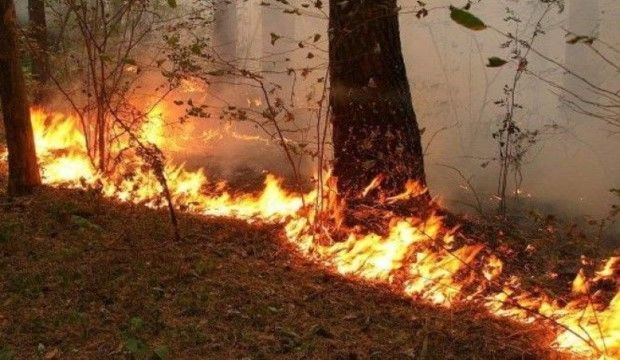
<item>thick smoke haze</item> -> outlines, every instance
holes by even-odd
[[[459,175],[441,165],[446,164],[459,169],[479,191],[488,197],[496,187],[498,168],[493,162],[483,168],[487,158],[497,156],[497,145],[491,137],[504,113],[492,102],[502,98],[502,89],[514,75],[514,65],[494,69],[485,67],[488,57],[495,56],[509,59],[510,53],[498,45],[506,40],[493,31],[473,32],[452,22],[445,13],[437,13],[419,21],[414,14],[401,15],[401,35],[416,108],[421,126],[427,129],[424,141],[428,142],[433,133],[445,129],[432,140],[427,158],[430,186],[446,199],[462,199],[467,191]],[[613,129],[599,120],[576,113],[559,101],[558,90],[527,74],[517,88],[518,101],[524,108],[515,114],[520,127],[532,129],[545,129],[552,125],[558,126],[543,135],[528,153],[523,165],[521,190],[530,204],[544,211],[601,216],[607,213],[614,199],[608,190],[620,182],[619,137],[610,133]],[[620,90],[620,77],[617,70],[605,64],[590,50],[566,43],[564,28],[581,35],[596,36],[618,47],[620,5],[613,1],[574,1],[566,2],[566,9],[561,13],[554,11],[541,25],[545,32],[534,46],[546,56],[606,88]],[[521,20],[519,27],[532,27],[545,5],[538,1],[499,1],[481,3],[471,10],[487,23],[506,32],[516,32],[515,26],[501,20],[506,16],[506,7],[512,8]],[[573,80],[561,69],[540,57],[532,55],[528,66],[532,71],[567,87],[578,89]]]
[[[512,82],[517,64],[511,62],[499,68],[487,68],[488,58],[495,56],[510,60],[510,48],[501,48],[506,38],[495,30],[529,37],[546,4],[537,0],[476,1],[469,10],[493,28],[482,31],[472,31],[453,22],[449,16],[448,1],[434,1],[427,6],[433,10],[424,18],[416,17],[416,1],[401,1],[401,40],[419,126],[424,129],[423,142],[426,149],[427,174],[431,191],[448,207],[462,211],[471,211],[477,197],[489,211],[495,206],[499,167],[494,159],[499,156],[497,142],[493,137],[506,111],[493,102],[504,98],[503,87]],[[577,113],[561,100],[563,93],[549,83],[559,84],[580,94],[582,84],[561,68],[568,68],[604,89],[620,90],[620,72],[583,44],[567,44],[566,32],[601,38],[613,49],[620,49],[620,3],[612,0],[567,0],[563,12],[554,7],[540,24],[544,33],[537,38],[534,47],[548,59],[532,53],[528,58],[528,69],[547,83],[527,72],[517,85],[517,101],[522,107],[514,116],[522,129],[539,130],[540,134],[525,156],[521,170],[520,199],[510,203],[511,207],[532,208],[545,213],[557,213],[569,216],[605,216],[616,201],[608,189],[620,187],[619,135],[616,128],[599,119]],[[266,73],[266,79],[282,85],[281,94],[287,94],[294,83],[297,118],[294,123],[300,128],[313,127],[316,119],[306,107],[315,107],[322,88],[317,79],[324,77],[327,63],[327,14],[310,7],[297,14],[284,14],[281,3],[275,1],[269,6],[252,1],[218,2],[214,12],[213,45],[220,55],[235,60],[238,66]],[[246,169],[273,171],[286,175],[288,165],[277,144],[266,137],[263,131],[250,124],[228,124],[215,116],[211,119],[198,119],[191,122],[191,137],[173,157],[197,166],[205,165],[227,176]],[[255,92],[221,84],[191,90],[191,99],[222,107],[226,104],[247,104],[260,98]],[[286,75],[289,68],[296,69],[298,75],[304,67],[314,69],[305,77]],[[605,52],[612,63],[620,64],[620,56],[617,50]],[[299,140],[298,135],[290,135],[294,141],[317,141],[312,132]],[[315,170],[307,159],[302,167],[308,178]],[[24,19],[26,0],[17,2],[18,11]],[[506,22],[508,7],[520,22]],[[180,10],[195,5],[194,1],[178,1]],[[225,130],[215,137],[212,129]],[[303,1],[292,1],[291,5],[301,5]],[[279,37],[274,43],[273,34]]]
[[[498,145],[492,136],[504,115],[504,110],[493,102],[503,97],[503,88],[514,76],[516,64],[511,63],[499,68],[487,68],[487,58],[494,56],[510,59],[509,49],[500,47],[507,39],[493,30],[474,32],[455,23],[450,19],[446,1],[433,2],[433,7],[442,8],[419,20],[412,9],[415,3],[401,0],[401,39],[416,111],[420,126],[425,129],[423,141],[427,149],[427,169],[431,190],[448,205],[463,210],[469,209],[466,204],[475,204],[475,198],[463,177],[468,179],[480,198],[489,206],[493,206],[499,168],[492,159],[498,157]],[[531,206],[543,212],[599,216],[606,215],[615,199],[609,191],[620,183],[619,139],[610,126],[598,119],[576,113],[560,100],[561,92],[531,75],[525,75],[517,86],[517,102],[524,107],[515,114],[520,127],[542,132],[524,159],[522,167],[521,200],[512,206]],[[620,89],[618,72],[585,46],[567,44],[566,30],[580,35],[595,36],[618,48],[620,5],[613,1],[574,1],[566,1],[564,12],[553,8],[541,24],[544,34],[540,35],[534,46],[547,57],[606,88]],[[237,16],[243,20],[230,25],[237,33],[236,55],[250,59],[271,59],[276,53],[297,48],[297,42],[319,33],[323,39],[316,46],[327,51],[327,20],[315,13],[296,15],[273,15],[257,4],[237,3]],[[471,11],[491,26],[502,31],[531,36],[531,32],[546,5],[539,1],[483,1],[472,6]],[[578,91],[580,84],[559,67],[537,55],[530,55],[528,67],[536,74],[543,75],[545,79]],[[326,53],[316,50],[312,62],[305,57],[309,50],[305,48],[288,55],[291,67],[313,66],[326,63]],[[272,32],[285,38],[275,46],[264,45]],[[511,9],[521,22],[505,22],[507,8]],[[614,61],[618,62],[618,53],[611,52]]]

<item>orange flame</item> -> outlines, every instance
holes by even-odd
[[[371,181],[369,185],[368,184],[362,192],[362,197],[366,197],[372,190],[376,189],[380,186],[384,179],[384,175],[378,175]]]
[[[405,191],[398,195],[390,197],[386,199],[388,203],[394,203],[402,200],[406,200],[412,198],[422,195],[428,192],[428,189],[420,184],[420,183],[415,181],[409,180],[405,185]]]
[[[318,215],[306,206],[316,200],[318,193],[296,194],[284,190],[280,180],[270,175],[266,177],[264,190],[257,194],[234,194],[222,183],[211,184],[203,170],[189,171],[182,166],[166,164],[165,171],[172,197],[178,207],[196,214],[234,217],[243,219],[279,222],[283,224],[287,238],[301,252],[341,274],[400,287],[403,294],[444,306],[450,306],[455,302],[481,300],[490,313],[528,323],[543,318],[555,320],[556,338],[554,344],[558,349],[589,357],[620,358],[620,295],[616,294],[607,306],[595,303],[590,293],[593,282],[605,279],[617,280],[619,258],[611,258],[592,280],[581,271],[573,283],[574,300],[564,305],[547,296],[523,290],[517,277],[502,281],[503,264],[499,258],[487,254],[481,244],[467,245],[454,250],[454,233],[445,229],[441,217],[432,214],[428,219],[398,218],[393,220],[386,235],[352,231],[344,241],[318,242],[313,221]],[[32,116],[38,155],[45,182],[50,185],[74,187],[100,186],[103,195],[109,198],[161,208],[161,185],[140,159],[136,157],[116,168],[113,173],[103,176],[96,171],[89,158],[79,120],[75,117],[33,109]],[[139,135],[146,141],[158,145],[165,141],[164,112],[162,107],[151,112]],[[386,200],[397,201],[423,194],[427,190],[415,183],[409,183],[403,194]],[[497,293],[484,293],[485,287],[491,280],[504,290]],[[365,194],[380,185],[381,180],[379,176],[365,189]],[[325,203],[333,205],[327,211],[337,211],[336,203],[327,198]],[[326,180],[322,194],[332,195]],[[329,229],[325,229],[326,235],[329,239]]]

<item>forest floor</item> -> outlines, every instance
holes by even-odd
[[[280,229],[273,225],[250,225],[242,221],[181,215],[180,224],[183,241],[173,242],[166,213],[106,200],[91,192],[42,188],[35,195],[11,201],[4,192],[6,178],[0,177],[0,348],[0,359],[106,359],[111,358],[254,359],[291,358],[346,359],[556,359],[562,356],[550,350],[551,334],[541,328],[527,327],[490,317],[483,310],[469,307],[446,309],[413,303],[386,290],[334,275],[298,256],[282,237]]]

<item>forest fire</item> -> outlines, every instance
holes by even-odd
[[[620,258],[612,258],[590,279],[580,273],[573,283],[573,297],[568,300],[555,299],[521,287],[519,279],[502,274],[503,264],[498,258],[487,252],[482,244],[457,245],[455,239],[456,229],[447,229],[440,216],[432,215],[425,219],[409,218],[393,218],[385,235],[351,229],[343,241],[332,241],[330,226],[315,226],[319,217],[310,205],[316,200],[316,192],[297,194],[286,191],[276,177],[267,175],[263,191],[257,194],[239,194],[228,189],[225,183],[211,183],[203,170],[188,171],[182,165],[166,164],[165,170],[171,196],[177,208],[196,214],[233,217],[253,221],[269,221],[283,224],[287,238],[300,252],[340,274],[387,285],[404,295],[434,304],[448,307],[461,302],[480,304],[495,315],[526,323],[539,322],[548,324],[556,334],[554,345],[560,350],[593,358],[610,359],[620,357],[620,295],[617,291]],[[104,175],[96,171],[86,151],[86,144],[78,118],[36,109],[31,112],[39,160],[44,182],[52,186],[99,189],[106,197],[156,208],[163,207],[160,183],[138,156],[133,156]],[[161,145],[164,137],[162,108],[149,115],[140,132],[143,141]],[[616,291],[614,298],[605,300],[594,285],[603,282],[611,283]],[[401,196],[391,197],[392,202],[427,190],[412,183]]]
[[[255,358],[447,358],[620,359],[620,170],[617,160],[620,119],[620,48],[615,18],[620,2],[553,0],[483,2],[464,0],[430,5],[423,1],[302,1],[0,0],[0,358]]]

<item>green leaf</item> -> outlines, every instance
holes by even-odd
[[[130,353],[135,355],[144,353],[148,351],[148,346],[143,342],[140,339],[132,337],[129,337],[125,339],[125,349]]]
[[[106,62],[110,62],[112,60],[110,56],[104,53],[103,53],[99,55],[99,57],[102,61]]]
[[[2,243],[7,242],[13,238],[15,225],[10,223],[8,224],[0,224],[0,243]],[[0,354],[2,353],[2,349],[0,347]],[[0,360],[2,360],[1,356]]]
[[[206,74],[213,76],[222,76],[227,74],[227,71],[222,69],[220,69],[216,70],[210,71]]]
[[[271,38],[271,42],[270,40],[272,46],[275,45],[276,41],[280,39],[281,37],[278,35],[274,33],[272,33],[270,34]]]
[[[575,44],[581,42],[592,45],[596,38],[588,36],[585,36],[580,35],[573,37],[573,38],[566,41],[569,44]]]
[[[4,346],[0,348],[0,360],[13,360],[15,357],[15,353],[9,348]]]
[[[481,20],[469,12],[452,6],[450,6],[450,12],[451,10],[450,16],[452,20],[461,25],[471,30],[477,31],[486,29],[488,27]]]
[[[83,217],[76,215],[71,215],[70,218],[71,223],[81,229],[85,229],[90,230],[97,232],[101,232],[104,230],[98,225],[93,223],[87,219]]]
[[[162,360],[166,360],[168,357],[169,352],[169,348],[166,346],[160,346],[153,351],[157,359]]]
[[[202,48],[200,44],[195,43],[190,47],[190,51],[195,55],[200,55],[202,51]]]
[[[496,67],[500,67],[507,63],[507,61],[498,57],[494,57],[496,56],[488,58],[488,62],[486,66],[489,67],[493,68]]]
[[[139,317],[132,317],[129,322],[130,326],[130,328],[134,333],[140,331],[144,326],[144,320]]]
[[[176,8],[177,7],[177,3],[176,0],[167,0],[168,5],[172,8]]]

